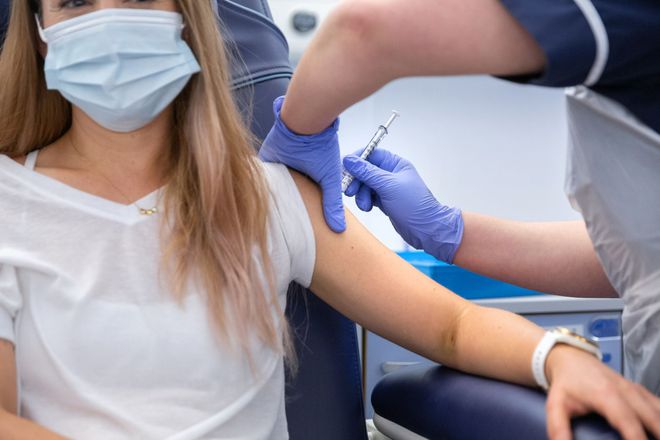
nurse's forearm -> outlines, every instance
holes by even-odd
[[[16,416],[5,411],[0,411],[0,438],[4,439],[23,440],[21,439],[30,440],[34,439],[45,440],[66,440],[66,438],[45,429],[25,419]]]
[[[445,0],[441,2],[430,0],[346,0],[330,15],[307,50],[297,68],[290,86],[282,113],[282,118],[289,128],[301,134],[316,133],[327,127],[345,109],[397,78],[412,76],[481,74],[506,75],[528,74],[542,71],[546,61],[541,48],[497,0]]]
[[[465,225],[462,243],[454,259],[454,263],[471,271],[539,291],[561,295],[581,297],[617,297],[598,260],[583,222],[530,223],[509,221],[472,213],[463,213]]]

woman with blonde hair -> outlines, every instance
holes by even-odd
[[[13,2],[7,37],[0,58],[0,212],[0,433],[0,438],[159,438],[182,439],[221,438],[288,439],[284,406],[284,358],[293,363],[283,310],[287,284],[294,280],[313,289],[326,302],[371,330],[441,363],[471,372],[534,386],[531,364],[545,332],[520,317],[501,311],[477,307],[431,281],[381,245],[349,215],[346,234],[336,235],[325,226],[318,189],[305,178],[277,165],[260,165],[231,96],[222,40],[210,3],[202,0],[21,0]],[[660,437],[660,401],[614,373],[590,353],[562,343],[539,364],[557,404],[548,408],[549,426],[567,428],[570,416],[596,409],[629,439],[644,438],[644,427]],[[336,124],[317,136],[336,136]],[[567,433],[557,428],[554,439]]]

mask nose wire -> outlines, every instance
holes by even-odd
[[[40,38],[44,43],[48,43],[48,41],[43,28],[40,20],[38,14],[34,14],[35,21],[37,26],[38,32]],[[217,0],[210,0],[212,8],[217,19],[219,16],[219,12],[218,7]],[[182,31],[187,26],[184,22],[181,26]]]

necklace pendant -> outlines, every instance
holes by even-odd
[[[155,206],[154,208],[148,209],[140,208],[140,211],[141,215],[150,216],[154,215],[158,213],[158,210]]]

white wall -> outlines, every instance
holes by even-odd
[[[563,192],[566,147],[566,128],[563,91],[512,84],[488,77],[465,77],[461,78],[412,78],[394,82],[376,94],[346,111],[342,116],[340,135],[342,153],[346,154],[366,145],[378,126],[388,118],[393,108],[403,115],[393,124],[389,135],[381,145],[411,160],[438,199],[466,210],[519,220],[567,220],[580,218],[571,208]],[[385,216],[376,209],[369,214],[361,213],[350,199],[346,204],[374,234],[392,249],[401,250],[404,245]]]

